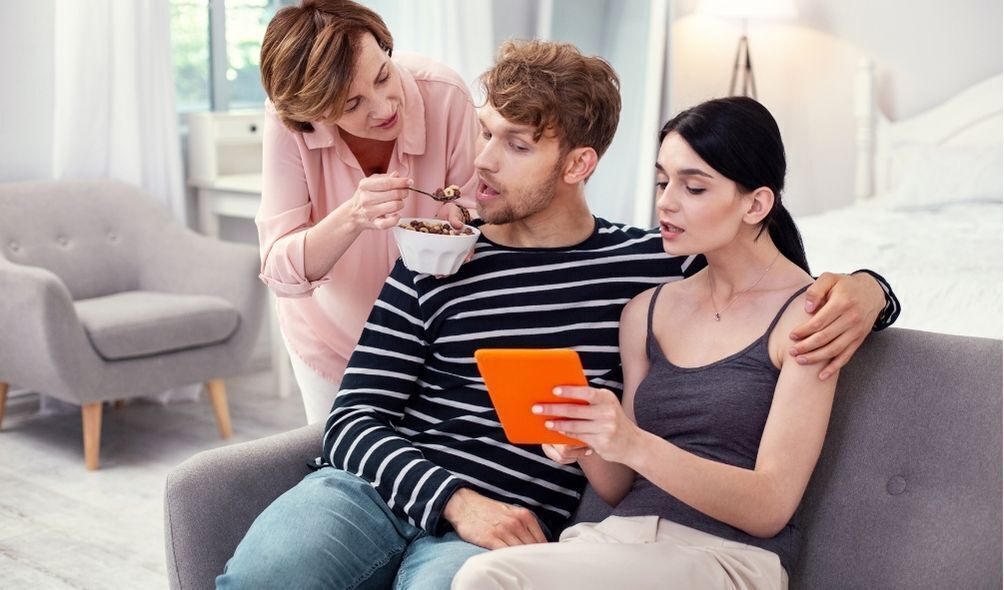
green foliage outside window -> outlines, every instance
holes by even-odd
[[[210,109],[221,110],[236,108],[261,108],[265,97],[260,83],[259,60],[261,42],[268,23],[279,8],[285,5],[294,4],[296,0],[171,0],[171,36],[175,74],[176,102],[179,112]],[[215,104],[211,104],[212,70],[211,65],[213,57],[210,40],[211,26],[210,1],[224,2],[225,38],[225,55],[218,58],[226,60],[225,72],[227,88],[227,104],[221,104],[218,96]]]
[[[210,64],[209,21],[208,0],[171,0],[171,39],[175,71],[176,107],[179,112],[208,109],[210,105],[209,68]]]

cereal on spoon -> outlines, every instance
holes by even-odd
[[[451,201],[457,199],[461,196],[460,189],[457,185],[450,185],[444,188],[437,188],[434,192],[434,198],[443,201]]]

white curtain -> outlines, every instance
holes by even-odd
[[[394,38],[395,50],[413,51],[445,64],[458,72],[471,87],[473,92],[477,91],[474,82],[480,74],[492,65],[495,49],[491,0],[363,0],[365,4],[374,10],[384,19]]]
[[[168,0],[55,0],[53,152],[52,178],[57,179],[116,179],[139,186],[163,202],[183,224],[186,217],[179,134],[175,106],[173,70],[170,37],[170,9]],[[160,403],[194,399],[202,388],[201,383],[171,390],[147,398]],[[40,412],[46,414],[79,411],[79,408],[42,394]]]
[[[174,102],[174,88],[170,36],[170,11],[168,0],[55,0],[53,178],[61,179],[112,178],[138,185],[164,202],[180,221],[186,218],[179,135]]]

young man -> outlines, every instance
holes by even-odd
[[[455,275],[443,279],[412,273],[399,262],[387,280],[349,364],[326,427],[321,467],[276,501],[256,520],[217,583],[219,587],[448,588],[454,573],[467,558],[486,549],[546,541],[561,528],[577,504],[585,481],[579,468],[554,464],[535,446],[518,447],[507,443],[473,359],[474,350],[487,347],[572,348],[578,351],[591,384],[619,391],[618,322],[623,304],[650,286],[679,278],[702,267],[703,259],[667,257],[658,233],[618,225],[591,216],[582,188],[614,136],[621,107],[616,74],[602,59],[583,56],[572,45],[538,42],[504,44],[496,65],[483,76],[488,104],[480,112],[482,131],[476,164],[480,178],[477,200],[482,232],[472,259]],[[825,301],[799,344],[813,363],[820,358],[849,358],[884,307],[884,290],[870,276],[830,277],[818,284],[814,301]],[[887,303],[880,326],[888,325],[895,304]]]

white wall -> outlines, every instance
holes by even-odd
[[[648,169],[654,171],[654,141],[659,123],[649,121],[656,113],[646,112],[645,80],[649,67],[650,21],[654,18],[666,19],[665,7],[660,11],[651,3],[645,0],[553,0],[550,39],[574,43],[584,54],[601,56],[611,64],[618,74],[622,97],[621,113],[617,131],[610,146],[602,158],[596,171],[586,184],[585,191],[590,208],[595,215],[614,221],[648,226],[653,205],[639,206],[635,198],[639,190],[652,195],[654,178],[639,178],[639,160],[649,162]],[[662,71],[660,63],[654,65],[655,71]],[[643,207],[642,211],[636,213],[636,207]]]
[[[800,15],[791,23],[750,24],[750,36],[760,98],[777,117],[788,148],[789,168],[787,203],[796,214],[818,211],[850,203],[853,186],[854,143],[852,111],[852,82],[858,59],[867,55],[877,58],[885,113],[896,118],[909,116],[934,105],[976,81],[1002,70],[1002,6],[1000,0],[958,0],[948,3],[937,0],[796,0]],[[0,182],[48,177],[51,169],[53,38],[53,0],[0,1],[0,68],[5,74],[4,90],[0,93]],[[696,102],[726,93],[739,25],[692,13],[698,0],[675,0],[672,10],[675,22],[671,29],[669,101],[663,119]],[[536,30],[537,1],[509,0],[493,3],[496,45],[510,35],[527,36]]]
[[[789,168],[785,201],[794,214],[812,213],[851,203],[854,185],[853,80],[859,58],[874,57],[880,75],[878,88],[884,113],[895,119],[911,116],[937,104],[970,85],[1002,71],[1002,5],[1000,0],[881,0],[795,0],[800,16],[786,23],[750,23],[749,34],[759,99],[773,112],[785,138]],[[740,25],[693,13],[698,0],[676,0],[670,43],[670,98],[665,118],[704,99],[726,95]]]
[[[615,67],[620,77],[623,99],[622,115],[617,133],[599,168],[586,186],[586,196],[594,213],[611,220],[629,222],[635,221],[635,191],[639,157],[654,160],[654,153],[639,154],[639,146],[647,145],[640,138],[655,136],[655,125],[645,122],[643,110],[649,23],[655,11],[647,0],[478,0],[363,0],[382,16],[395,37],[395,48],[416,51],[443,62],[458,71],[468,82],[477,102],[483,99],[476,77],[492,65],[495,51],[508,38],[526,39],[541,34],[552,40],[572,42],[587,54],[601,55]],[[465,38],[462,46],[442,42],[441,35],[448,35],[453,21],[468,24],[473,28],[455,35]],[[476,27],[491,25],[491,35],[482,34]],[[445,29],[440,19],[448,20]]]
[[[0,92],[0,182],[48,178],[51,173],[52,160],[53,64],[53,48],[54,24],[52,0],[33,0],[16,2],[0,2],[0,69],[4,74],[3,88]]]

